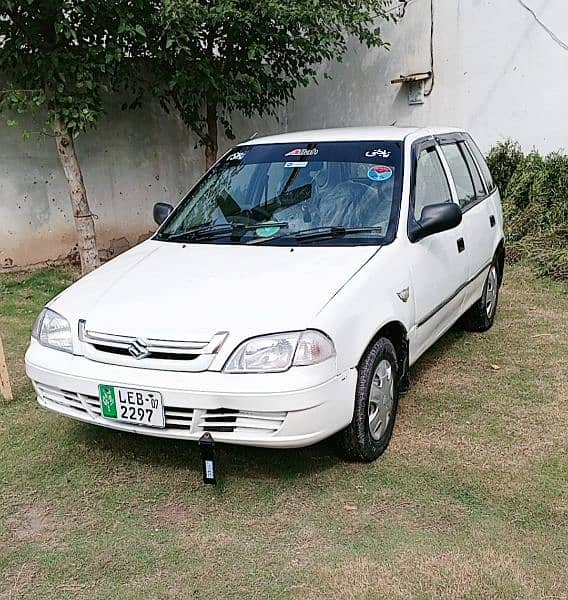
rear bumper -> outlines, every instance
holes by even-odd
[[[26,354],[26,371],[33,383],[41,406],[74,419],[118,430],[159,437],[198,440],[205,431],[210,431],[216,441],[255,446],[289,448],[310,445],[328,437],[348,425],[352,418],[357,374],[355,368],[331,377],[329,366],[305,367],[299,377],[294,376],[294,369],[282,374],[236,375],[212,372],[192,373],[158,371],[104,364],[43,347],[33,340]],[[166,428],[152,428],[119,422],[101,417],[98,405],[98,387],[100,383],[160,391],[163,398],[166,420]],[[313,384],[305,385],[309,380],[308,369],[313,369]]]

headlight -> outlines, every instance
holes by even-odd
[[[68,320],[51,309],[45,308],[38,317],[32,331],[32,335],[41,345],[71,353],[73,352],[71,330]]]
[[[241,344],[228,360],[224,368],[224,372],[235,373],[253,373],[282,372],[287,370],[292,366],[304,366],[316,364],[335,356],[335,349],[332,341],[324,334],[315,330],[308,330],[301,332],[293,332],[268,335],[253,338]]]

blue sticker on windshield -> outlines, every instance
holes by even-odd
[[[275,235],[280,231],[280,227],[278,226],[268,226],[264,227],[260,227],[256,229],[256,235],[259,237],[270,237]]]
[[[286,162],[284,166],[286,168],[302,168],[307,166],[309,162]]]
[[[377,165],[370,168],[368,172],[368,178],[374,181],[380,182],[389,180],[393,176],[393,171],[391,167],[384,165]]]

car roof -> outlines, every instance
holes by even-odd
[[[402,141],[408,136],[418,137],[463,131],[452,127],[430,127],[426,128],[390,126],[367,126],[363,127],[346,127],[293,132],[250,139],[238,145],[248,145],[290,143],[360,141]]]

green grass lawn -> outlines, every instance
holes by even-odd
[[[279,451],[222,446],[219,450],[220,485],[203,486],[197,445],[120,433],[76,422],[39,409],[23,370],[23,356],[33,321],[42,304],[73,280],[72,271],[48,270],[26,275],[0,276],[0,325],[15,391],[15,401],[0,406],[0,598],[499,598],[568,598],[568,287],[536,280],[528,271],[517,267],[507,275],[494,328],[486,334],[449,333],[412,368],[413,390],[403,398],[392,444],[386,454],[373,465],[349,464],[338,459],[330,442],[300,450]]]

